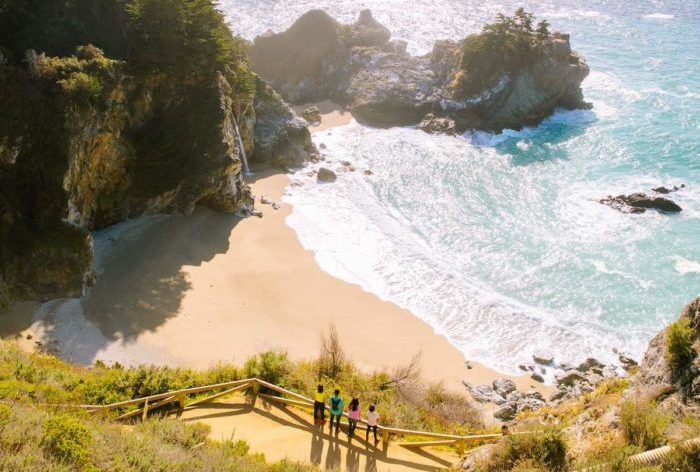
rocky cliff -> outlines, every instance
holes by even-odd
[[[686,346],[682,346],[687,354],[674,364],[670,349],[669,337],[672,327],[667,328],[658,333],[651,341],[640,365],[639,371],[631,378],[629,396],[633,398],[641,397],[652,398],[658,401],[661,407],[672,411],[688,413],[700,417],[700,298],[697,298],[685,306],[676,325],[686,326]]]
[[[193,211],[196,204],[232,213],[254,204],[242,174],[242,154],[236,130],[237,123],[246,153],[254,159],[282,164],[299,164],[314,150],[306,124],[249,67],[239,39],[234,38],[211,3],[177,0],[159,8],[156,0],[138,0],[129,5],[114,3],[113,7],[122,10],[113,29],[124,33],[110,39],[124,42],[123,48],[131,51],[122,58],[112,59],[92,45],[76,47],[74,55],[55,57],[0,45],[0,272],[0,307],[16,299],[43,299],[80,295],[92,279],[92,231],[145,214]],[[6,30],[0,39],[22,38],[21,45],[38,43],[46,50],[62,51],[73,38],[26,37],[32,23],[43,24],[47,16],[10,8],[0,14],[0,24],[17,29],[16,34]],[[178,14],[190,30],[163,31],[161,18]],[[55,7],[77,22],[86,21],[83,10],[68,1]],[[24,16],[22,21],[8,22],[11,14]],[[62,24],[56,24],[55,31],[66,31]]]
[[[375,20],[368,10],[363,11],[355,24],[343,26],[323,11],[315,10],[304,15],[285,32],[258,37],[249,48],[250,57],[257,70],[289,101],[299,103],[329,98],[347,105],[358,119],[373,125],[384,126],[416,124],[428,113],[453,120],[459,130],[471,128],[497,130],[536,124],[558,107],[570,108],[587,107],[579,85],[590,71],[585,61],[571,50],[568,35],[548,32],[545,28],[537,34],[528,26],[525,30],[527,49],[522,55],[526,60],[514,66],[506,51],[513,50],[508,43],[500,53],[488,45],[489,53],[470,61],[472,49],[482,47],[486,37],[506,43],[511,39],[499,39],[498,34],[486,31],[480,35],[473,35],[460,42],[438,40],[431,53],[423,56],[412,56],[406,52],[406,43],[391,39],[389,31]],[[516,26],[504,34],[504,38],[516,37],[520,33]]]

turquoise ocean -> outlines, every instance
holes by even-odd
[[[457,39],[478,30],[498,12],[512,13],[519,5],[550,21],[554,29],[570,33],[572,47],[585,56],[592,72],[583,85],[585,98],[594,104],[592,111],[558,111],[538,127],[495,134],[477,132],[458,137],[432,136],[411,128],[373,129],[356,123],[319,133],[314,137],[330,161],[347,160],[374,173],[368,177],[359,172],[343,174],[334,184],[318,185],[302,171],[293,177],[306,185],[289,189],[286,198],[295,208],[288,221],[324,270],[412,311],[469,357],[505,372],[518,372],[517,364],[529,362],[534,351],[552,352],[558,361],[574,362],[590,356],[614,362],[614,348],[640,359],[651,336],[677,317],[684,304],[700,294],[700,1],[687,1],[456,1],[368,0],[268,1],[222,0],[221,5],[233,30],[249,39],[268,30],[282,31],[309,8],[322,8],[343,22],[353,22],[362,8],[367,8],[399,38],[408,41],[412,54],[428,53],[435,39]],[[601,197],[682,184],[688,187],[669,196],[683,207],[682,214],[670,216],[651,211],[641,215],[623,214],[597,203]]]

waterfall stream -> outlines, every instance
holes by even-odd
[[[235,128],[238,141],[241,152],[243,167],[243,172],[244,176],[252,175],[251,174],[249,167],[246,153],[241,136],[237,121],[234,115],[232,114],[233,121]]]

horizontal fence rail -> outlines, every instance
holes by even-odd
[[[133,406],[140,407],[122,414],[115,419],[120,420],[139,417],[145,420],[149,412],[168,404],[178,403],[181,410],[193,408],[241,390],[246,389],[252,389],[254,399],[258,397],[268,402],[275,402],[287,405],[311,409],[315,403],[312,399],[263,380],[255,378],[250,378],[228,382],[184,389],[103,405],[77,405],[77,407],[92,413],[99,413],[103,414],[115,409]],[[392,436],[408,436],[420,438],[430,438],[430,441],[404,441],[396,444],[405,447],[425,447],[429,446],[454,445],[461,452],[469,441],[491,441],[501,439],[502,433],[465,436],[427,431],[411,430],[378,425],[384,443],[388,444]],[[215,391],[224,390],[214,394],[188,402],[187,396]],[[285,396],[277,396],[258,392],[261,387]],[[358,429],[366,429],[368,423],[361,418],[358,422]],[[76,405],[62,405],[68,407],[76,407]],[[347,412],[341,414],[347,418]],[[327,410],[330,406],[324,405]]]
[[[225,396],[249,388],[253,393],[253,403],[258,396],[265,401],[306,408],[313,408],[314,401],[310,398],[257,378],[251,378],[210,385],[183,389],[105,405],[58,405],[83,409],[91,413],[104,413],[119,408],[142,405],[141,407],[118,416],[116,421],[141,416],[142,420],[146,419],[149,412],[168,404],[177,403],[182,410],[196,407]],[[384,443],[388,445],[391,436],[406,436],[431,439],[426,441],[408,441],[398,442],[397,445],[408,448],[417,447],[449,446],[454,444],[461,454],[469,442],[479,442],[496,441],[504,436],[500,433],[473,435],[457,435],[427,431],[411,430],[378,425]],[[671,446],[665,446],[628,457],[628,462],[637,465],[649,465],[658,463],[671,453],[674,447],[700,445],[700,436]],[[209,392],[223,389],[222,391],[187,403],[187,396]],[[288,397],[259,393],[260,386]],[[606,465],[602,465],[583,469],[587,471],[602,470]],[[365,429],[367,425],[366,421],[361,419],[358,423],[358,428]],[[532,434],[536,432],[512,432],[511,435]],[[348,417],[347,412],[341,415]],[[329,409],[327,404],[324,408]]]

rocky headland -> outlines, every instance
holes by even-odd
[[[407,52],[405,42],[391,39],[390,31],[374,19],[369,10],[363,10],[354,25],[342,25],[322,10],[312,10],[301,17],[283,33],[259,36],[249,48],[249,55],[256,70],[289,102],[300,103],[331,99],[346,105],[358,120],[376,126],[415,125],[432,113],[421,129],[448,133],[472,128],[493,131],[536,124],[559,107],[571,109],[591,107],[584,101],[580,85],[590,71],[584,59],[571,49],[568,35],[548,32],[546,21],[534,29],[532,16],[519,10],[513,18],[499,16],[499,20],[479,34],[469,36],[461,41],[437,41],[429,55],[413,56]]]
[[[68,3],[58,7],[79,25],[80,34],[70,29],[49,7],[3,16],[3,31],[0,42],[0,307],[20,298],[38,300],[81,295],[92,282],[92,231],[143,215],[175,212],[190,213],[198,204],[229,213],[248,209],[254,202],[242,174],[244,153],[254,162],[297,166],[315,152],[307,126],[274,90],[251,70],[241,40],[233,36],[217,10],[140,11],[125,8],[116,15],[95,9],[88,12]],[[193,30],[166,35],[159,27],[159,15],[181,14]],[[33,25],[56,34],[27,35]]]

